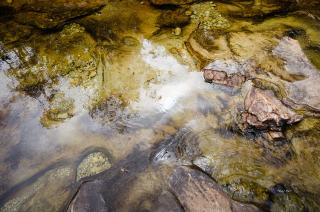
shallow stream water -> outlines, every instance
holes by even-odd
[[[159,26],[156,19],[166,8],[158,8],[138,2],[113,1],[96,14],[73,20],[59,29],[44,31],[33,28],[28,36],[11,41],[12,34],[0,38],[0,211],[59,211],[66,208],[79,187],[82,178],[94,179],[96,174],[107,173],[114,164],[132,160],[150,151],[150,156],[137,160],[132,170],[121,169],[124,173],[131,172],[139,178],[134,185],[123,185],[128,194],[121,190],[119,198],[129,203],[118,210],[127,212],[129,205],[142,210],[149,207],[141,204],[139,198],[160,189],[162,180],[151,164],[161,164],[161,170],[175,166],[193,166],[204,157],[210,168],[206,171],[224,190],[233,199],[241,202],[254,204],[263,210],[284,211],[316,211],[320,209],[319,195],[320,189],[320,123],[317,116],[309,116],[296,126],[289,126],[285,128],[286,139],[276,142],[269,141],[255,134],[243,134],[235,130],[233,121],[235,101],[242,94],[239,90],[225,86],[206,83],[200,70],[210,62],[210,55],[205,59],[189,49],[188,42],[191,33],[198,27],[200,16],[212,3],[198,3],[187,7],[187,11],[199,11],[191,16],[191,23],[179,29]],[[216,17],[218,34],[248,32],[261,33],[279,39],[288,34],[299,42],[302,49],[315,68],[320,68],[320,20],[296,13],[284,14],[259,18],[236,18],[223,13],[223,4],[218,4],[215,10],[209,10]],[[186,143],[181,158],[170,148],[180,142]],[[256,44],[246,43],[239,39],[239,45],[254,49]],[[223,58],[226,51],[217,49],[218,57]],[[2,35],[8,29],[1,25]],[[17,25],[15,30],[21,30],[24,26]],[[243,58],[251,56],[249,51]],[[139,169],[147,164],[149,168]],[[163,171],[165,176],[171,171]],[[100,26],[106,26],[107,31]]]

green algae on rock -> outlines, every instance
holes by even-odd
[[[61,166],[48,171],[38,178],[37,181],[33,182],[29,185],[23,188],[18,190],[14,195],[8,197],[9,199],[0,209],[1,212],[21,211],[29,211],[27,210],[36,211],[59,211],[64,208],[68,198],[72,191],[72,187],[71,186],[74,180],[75,174],[74,170],[70,167],[66,166]]]
[[[48,128],[60,122],[72,117],[74,114],[74,100],[70,98],[66,98],[64,94],[65,93],[56,93],[49,101],[49,107],[44,113],[40,121],[43,126]]]
[[[225,29],[229,27],[230,27],[230,22],[223,16],[221,14],[215,7],[215,5],[211,2],[205,2],[203,3],[195,4],[190,7],[193,12],[191,16],[191,21],[199,23],[199,28],[206,30],[210,30]]]
[[[84,158],[80,163],[77,169],[77,181],[78,181],[83,178],[95,175],[104,171],[110,168],[112,166],[111,165],[108,158],[104,153],[100,152],[93,152],[95,153],[91,153]]]
[[[96,70],[97,62],[95,58],[95,52],[94,48],[96,44],[92,37],[85,32],[84,28],[77,24],[71,24],[66,26],[65,26],[63,30],[56,34],[52,34],[41,37],[37,34],[31,39],[22,44],[20,48],[15,48],[11,51],[15,52],[19,65],[8,71],[10,75],[16,78],[18,82],[18,88],[23,90],[47,82],[51,82],[56,78],[73,72],[72,77],[76,79],[77,75],[82,78],[73,84],[79,85],[83,81],[91,77],[93,72]],[[27,64],[28,60],[34,61],[32,63]],[[83,78],[84,73],[86,76]]]

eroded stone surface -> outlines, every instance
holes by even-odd
[[[263,90],[253,87],[248,91],[244,101],[244,106],[245,112],[242,113],[241,116],[243,127],[245,129],[252,127],[256,129],[262,130],[266,130],[281,131],[281,128],[286,125],[295,123],[301,120],[302,116],[298,115],[293,111],[287,107],[278,100],[272,92],[273,91]]]
[[[233,74],[229,76],[224,72],[211,69],[205,69],[203,70],[204,74],[204,77],[206,82],[215,83],[225,85],[232,87],[236,87],[240,86],[244,83],[245,79],[245,76],[238,74]]]

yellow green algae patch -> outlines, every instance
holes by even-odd
[[[86,156],[80,163],[77,169],[77,180],[79,180],[85,177],[88,177],[102,172],[110,168],[112,166],[111,165],[108,158],[104,153],[100,152],[95,152]]]
[[[77,24],[71,24],[64,27],[62,31],[56,34],[42,35],[35,35],[28,43],[23,44],[30,49],[32,53],[30,57],[34,61],[30,64],[26,64],[22,63],[21,67],[10,70],[9,75],[14,76],[18,81],[18,88],[23,89],[54,80],[56,77],[63,76],[72,72],[77,72],[80,76],[84,73],[88,76],[92,76],[92,72],[94,72],[97,66],[96,62],[94,49],[96,45],[96,43],[90,35],[85,32],[84,28]],[[25,61],[27,57],[22,54],[18,53],[18,56],[21,61]],[[19,49],[15,51],[20,53]]]

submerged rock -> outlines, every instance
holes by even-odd
[[[190,23],[190,16],[186,15],[186,10],[184,9],[179,9],[171,11],[172,10],[170,10],[162,12],[160,16],[158,17],[157,22],[160,27],[179,27],[184,26]]]
[[[150,0],[151,3],[155,5],[182,5],[191,3],[197,1],[195,0]]]
[[[236,0],[238,1],[227,0],[226,2],[217,4],[217,8],[224,13],[225,13],[232,16],[244,17],[248,17],[263,16],[275,13],[278,13],[286,11],[286,12],[291,10],[292,8],[293,10],[296,5],[296,1],[292,0],[283,0],[279,1],[275,0]]]
[[[73,84],[78,85],[82,82],[91,78],[91,74],[96,71],[97,65],[94,48],[97,44],[90,35],[86,33],[84,28],[77,24],[71,24],[64,27],[63,30],[57,33],[39,37],[36,36],[32,38],[16,48],[8,49],[7,54],[11,57],[5,57],[5,62],[10,64],[13,63],[8,71],[8,74],[14,77],[18,82],[17,88],[24,90],[34,86],[37,86],[46,82],[53,82],[58,77],[73,73],[72,74]]]
[[[159,29],[156,23],[158,18],[160,14],[160,11],[156,11],[152,8],[142,4],[138,1],[110,1],[106,7],[105,7],[97,13],[91,15],[80,19],[75,21],[85,27],[88,32],[94,37],[99,40],[103,40],[106,45],[117,46],[114,48],[119,48],[122,39],[126,37],[130,36],[138,40],[135,42],[139,43],[140,37],[136,34],[142,33],[146,37],[150,36]]]
[[[44,29],[53,28],[59,26],[63,24],[68,20],[81,16],[89,14],[97,10],[106,4],[104,0],[67,0],[57,0],[49,1],[33,0],[29,1],[23,0],[11,1],[13,2],[4,1],[4,3],[0,3],[0,7],[10,8],[15,15],[15,20],[21,23],[35,26]]]
[[[294,76],[300,76],[300,79],[292,82],[285,82],[285,89],[287,93],[287,100],[292,102],[294,107],[303,108],[303,109],[319,113],[320,111],[320,96],[319,92],[317,92],[320,88],[320,84],[318,83],[320,79],[320,75],[319,71],[308,59],[300,46],[298,41],[288,37],[286,37],[281,40],[279,44],[273,51],[274,54],[284,60],[286,65],[284,66],[285,71]]]
[[[52,169],[46,172],[41,176],[36,179],[36,181],[31,181],[31,183],[15,192],[14,195],[9,195],[6,197],[7,201],[1,203],[0,212],[23,211],[61,211],[64,207],[67,202],[67,199],[72,192],[72,184],[74,180],[75,174],[73,169],[67,166],[63,166]]]
[[[220,186],[211,179],[206,175],[199,171],[181,167],[176,169],[171,177],[169,181],[169,185],[171,190],[179,201],[185,211],[240,211],[261,211],[253,205],[242,204],[234,201],[223,192]]]
[[[64,94],[65,93],[56,93],[49,101],[49,107],[44,113],[40,120],[41,124],[45,127],[50,127],[60,122],[72,117],[74,114],[74,100],[70,98],[66,98]]]
[[[17,23],[13,21],[1,22],[0,20],[0,34],[1,42],[5,43],[3,44],[10,43],[18,41],[21,41],[22,39],[26,39],[31,36],[33,30],[31,26],[22,25]]]
[[[197,23],[199,28],[202,30],[208,31],[220,29],[226,29],[230,27],[230,23],[228,19],[226,17],[222,16],[220,12],[216,9],[215,5],[211,2],[205,2],[201,3],[195,4],[190,7],[193,12],[191,16],[192,22]]]
[[[104,171],[110,168],[112,166],[111,165],[108,158],[104,153],[100,152],[95,152],[88,155],[82,160],[77,169],[77,180],[94,175],[95,175]]]

